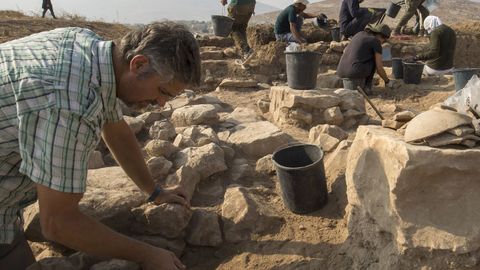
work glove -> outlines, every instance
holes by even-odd
[[[373,15],[375,15],[376,11],[374,8],[368,8],[369,13]]]

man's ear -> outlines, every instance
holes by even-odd
[[[143,55],[135,55],[130,62],[130,66],[129,67],[131,72],[132,72],[135,74],[141,74],[142,72],[143,71],[148,69],[149,65],[149,58]]]

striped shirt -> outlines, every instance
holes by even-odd
[[[122,117],[117,98],[112,56],[112,41],[104,41],[89,29],[73,28],[64,28],[40,33],[6,43],[0,44],[0,243],[12,243],[15,231],[20,230],[22,209],[36,200],[35,182],[58,191],[72,193],[83,193],[85,189],[88,157],[99,141],[102,126],[106,123],[119,121]]]

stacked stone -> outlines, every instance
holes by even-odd
[[[271,88],[270,95],[270,113],[272,114],[274,122],[278,124],[290,124],[302,126],[311,127],[321,124],[327,124],[341,126],[348,129],[359,124],[363,124],[368,122],[368,117],[366,114],[364,98],[356,91],[343,89],[333,90],[297,90],[284,86],[276,86]]]

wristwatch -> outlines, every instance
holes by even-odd
[[[154,190],[149,197],[148,196],[147,202],[151,202],[155,201],[155,199],[165,190],[158,184],[157,184]]]

